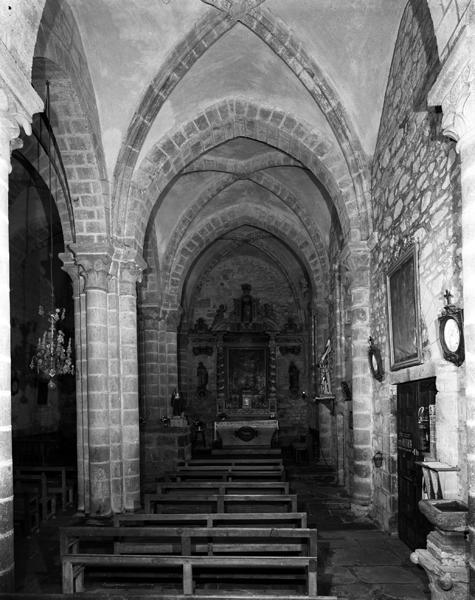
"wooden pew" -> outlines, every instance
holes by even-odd
[[[212,512],[224,513],[230,505],[238,506],[246,512],[253,510],[261,512],[268,512],[265,510],[255,508],[264,505],[279,505],[289,512],[297,512],[297,496],[293,494],[217,494],[189,496],[183,495],[180,497],[168,494],[144,494],[144,509],[146,513],[156,512],[151,507],[175,508],[184,504],[192,505],[190,506],[196,509],[198,504],[207,504],[213,509]],[[270,512],[279,512],[277,509]],[[236,510],[232,512],[241,512]]]
[[[14,524],[21,528],[23,534],[27,536],[38,531],[39,529],[41,519],[40,502],[40,496],[35,492],[20,492],[17,490],[14,495]]]
[[[245,481],[241,482],[237,481],[228,481],[224,482],[220,481],[213,482],[209,481],[204,481],[188,480],[190,481],[162,482],[157,483],[156,493],[161,494],[170,493],[191,494],[224,494],[228,493],[237,494],[247,494],[251,493],[260,494],[290,494],[290,487],[288,482],[280,481],[273,482],[265,481]]]
[[[258,458],[252,457],[246,458],[226,457],[228,458],[220,457],[209,457],[211,458],[193,459],[179,461],[177,466],[220,466],[224,465],[229,466],[240,466],[244,465],[255,466],[261,465],[265,468],[270,465],[283,466],[283,461],[281,457],[270,457]]]
[[[224,527],[288,527],[307,528],[307,512],[261,513],[253,512],[245,513],[240,513],[165,513],[134,513],[114,514],[113,521],[113,526],[160,526],[186,526],[209,527],[217,526]]]
[[[317,530],[313,528],[283,528],[255,527],[251,528],[221,527],[113,527],[71,526],[60,528],[60,549],[61,557],[70,554],[91,553],[90,542],[94,541],[100,544],[101,552],[111,552],[115,554],[176,554],[187,556],[203,554],[212,555],[232,555],[236,556],[251,555],[279,556],[284,555],[317,556]]]
[[[243,455],[262,456],[264,457],[269,456],[281,456],[282,452],[280,448],[267,448],[260,446],[242,446],[244,447],[226,448],[214,448],[210,451],[212,456],[237,456],[242,457]]]
[[[168,556],[142,554],[142,555],[92,554],[70,554],[62,556],[62,593],[78,593],[84,591],[84,579],[85,571],[90,567],[107,569],[110,575],[113,569],[124,575],[124,569],[140,569],[136,576],[144,577],[144,570],[156,575],[158,571],[165,569],[168,573],[172,567],[177,567],[181,570],[182,589],[183,595],[190,597],[193,593],[202,568],[208,569],[212,568],[214,572],[219,573],[221,582],[233,576],[237,569],[245,569],[249,574],[248,583],[252,576],[252,572],[258,571],[259,575],[269,581],[279,581],[285,574],[295,584],[297,580],[297,570],[302,572],[306,581],[307,593],[309,597],[313,598],[317,596],[317,561],[315,557],[301,556],[284,557],[272,556],[234,556]]]
[[[47,494],[53,494],[60,499],[61,506],[63,510],[68,506],[72,506],[74,502],[74,483],[72,480],[72,474],[76,471],[74,467],[66,466],[21,466],[14,469],[14,476],[17,480],[25,476],[36,476],[44,474],[46,480]]]
[[[48,491],[47,480],[45,473],[38,473],[29,475],[23,474],[20,476],[14,474],[14,495],[21,495],[28,494],[30,499],[34,496],[38,497],[40,513],[40,520],[47,520],[56,514],[56,496]]]
[[[251,479],[278,481],[285,480],[285,471],[282,467],[274,465],[264,468],[261,466],[251,467],[247,467],[243,465],[230,467],[224,465],[222,466],[203,466],[177,467],[173,473],[167,474],[167,479],[179,481],[191,479],[200,479],[228,481],[245,480],[253,480]]]
[[[226,593],[218,591],[212,595],[206,594],[200,594],[196,596],[183,596],[183,594],[174,594],[159,592],[154,593],[149,591],[142,593],[136,590],[124,592],[102,590],[97,592],[85,592],[81,593],[80,600],[249,600],[248,596],[241,596],[236,593]],[[0,592],[0,600],[74,600],[76,597],[69,594],[58,593],[38,592],[30,593],[26,592]],[[338,600],[336,596],[307,596],[292,594],[280,595],[263,594],[259,593],[259,597],[268,600]]]

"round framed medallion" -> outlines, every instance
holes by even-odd
[[[459,366],[463,363],[465,358],[464,351],[463,325],[462,310],[450,307],[445,307],[447,312],[439,318],[439,336],[444,358],[449,361]]]
[[[384,375],[383,370],[381,354],[378,348],[374,344],[372,338],[369,338],[368,359],[371,373],[374,378],[378,381],[382,381]]]

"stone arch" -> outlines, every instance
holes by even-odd
[[[59,153],[51,151],[51,191],[48,187],[49,173],[49,166],[47,130],[47,124],[43,122],[42,115],[38,115],[33,121],[32,130],[33,136],[23,137],[23,146],[12,154],[12,158],[18,160],[28,171],[36,182],[47,190],[53,196],[59,216],[65,246],[75,241],[75,231],[74,214],[66,174]]]
[[[122,214],[120,221],[126,228],[118,233],[128,243],[141,245],[149,218],[160,195],[185,166],[209,150],[231,139],[238,137],[246,137],[272,145],[283,152],[291,154],[319,180],[336,207],[343,232],[350,238],[350,229],[358,238],[361,232],[359,228],[360,219],[352,191],[352,183],[347,173],[343,158],[334,152],[329,142],[319,136],[306,124],[301,123],[282,111],[262,106],[246,100],[233,98],[223,100],[198,113],[193,119],[168,135],[152,149],[142,162],[134,182],[133,195],[116,209]]]
[[[79,31],[73,14],[67,4],[58,0],[47,0],[40,25],[33,63],[32,77],[33,85],[44,99],[45,92],[44,85],[45,80],[50,80],[51,108],[51,117],[52,125],[63,159],[72,196],[75,215],[77,242],[104,242],[109,236],[109,219],[105,200],[109,194],[104,153],[99,132],[101,131],[93,87]],[[66,41],[61,33],[65,27],[70,32]]]
[[[232,173],[239,175],[245,173],[254,172],[275,167],[284,166],[302,166],[299,162],[287,155],[274,150],[271,150],[265,153],[243,160],[235,159],[237,158],[211,157],[205,156],[197,160],[182,172],[187,173],[191,173],[199,171],[210,171]]]
[[[210,185],[197,199],[192,206],[182,215],[176,226],[168,244],[163,263],[163,282],[167,278],[174,256],[181,241],[185,236],[187,231],[202,208],[222,191],[240,179],[232,175],[224,175]],[[268,173],[249,174],[249,180],[264,188],[276,196],[298,216],[302,223],[303,228],[314,244],[315,250],[323,269],[328,267],[328,257],[323,242],[310,225],[313,221],[306,210],[301,207],[297,199],[287,188]]]
[[[129,182],[145,139],[157,114],[177,84],[208,48],[239,21],[262,40],[273,52],[283,60],[311,95],[325,115],[335,135],[344,157],[347,171],[350,175],[363,239],[369,235],[371,218],[369,194],[369,168],[361,144],[336,92],[323,72],[306,53],[290,29],[267,10],[253,9],[234,18],[221,12],[210,11],[204,15],[193,29],[175,49],[146,90],[129,126],[125,139],[120,149],[114,173],[115,182],[114,205],[120,205],[129,194]],[[115,227],[120,223],[122,214],[120,210],[115,214]]]
[[[288,269],[288,264],[284,268],[280,262],[279,257],[277,256],[267,248],[259,246],[258,240],[254,244],[262,251],[264,255],[270,257],[277,269],[281,272],[283,277],[287,282],[294,298],[296,306],[298,306],[300,311],[300,317],[303,323],[305,322],[305,315],[300,304],[301,290],[297,289],[295,283],[291,278]],[[204,280],[222,260],[229,256],[232,256],[235,250],[240,244],[240,242],[233,242],[227,247],[225,251],[218,256],[216,256],[207,264],[205,268],[200,274],[200,281]],[[184,316],[188,315],[189,306],[182,302],[182,305],[184,309]],[[193,321],[192,317],[187,316],[188,326],[192,325]],[[191,290],[187,295],[192,296]],[[181,324],[183,325],[183,319]]]
[[[306,267],[314,285],[318,284],[324,286],[327,279],[327,271],[323,269],[318,259],[311,241],[308,237],[302,238],[301,231],[297,231],[289,221],[274,214],[270,215],[265,211],[254,206],[251,212],[247,203],[224,209],[205,220],[197,231],[193,232],[183,242],[180,249],[177,253],[164,288],[163,297],[168,300],[162,309],[173,310],[179,306],[181,294],[187,272],[194,262],[197,256],[212,242],[229,231],[244,225],[248,225],[263,229],[273,234],[287,245]]]

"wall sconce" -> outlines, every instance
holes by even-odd
[[[374,455],[372,459],[373,462],[375,467],[377,468],[381,468],[383,463],[383,455],[381,451],[377,451]]]

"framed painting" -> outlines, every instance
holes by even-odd
[[[390,268],[387,275],[387,286],[390,353],[390,370],[396,370],[422,363],[422,357],[420,327],[420,316],[418,282],[418,267],[416,245],[411,245]]]
[[[232,348],[226,348],[226,365],[227,379],[226,383],[227,391],[227,395],[226,408],[236,409],[256,409],[267,408],[268,404],[266,390],[267,356],[266,347],[246,347]]]

